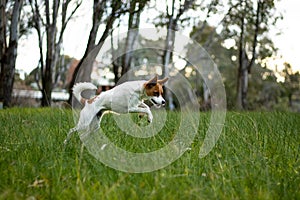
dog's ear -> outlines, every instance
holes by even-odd
[[[149,89],[157,85],[157,74],[155,77],[149,80],[145,83],[145,88],[148,88]]]
[[[157,84],[157,81],[158,77],[159,76],[155,75],[156,76],[151,79],[147,81],[147,84]]]
[[[160,84],[162,85],[166,82],[167,82],[169,78],[167,77],[163,78],[165,79],[159,80],[156,82]]]

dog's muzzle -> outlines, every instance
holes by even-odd
[[[161,106],[165,106],[166,101],[161,97],[153,97],[151,98],[150,99],[151,102],[155,107],[160,108]]]

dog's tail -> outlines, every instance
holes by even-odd
[[[84,103],[86,99],[85,99],[81,96],[81,92],[85,90],[96,90],[97,88],[96,86],[91,83],[85,82],[81,83],[76,83],[78,84],[74,85],[73,90],[73,94],[78,101],[83,104],[84,104]]]

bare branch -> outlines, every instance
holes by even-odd
[[[1,33],[0,38],[0,44],[2,49],[0,51],[0,59],[2,59],[2,55],[5,53],[3,51],[7,48],[6,35],[6,11],[5,13],[6,1],[4,0],[0,0],[0,35]]]
[[[46,0],[45,3],[45,8],[46,12],[45,10],[46,14],[46,28],[50,23],[50,14],[49,1]]]
[[[259,27],[261,20],[260,21],[261,9],[262,5],[263,7],[263,2],[259,0],[257,4],[256,16],[255,27],[253,38],[252,51],[252,57],[247,67],[248,68],[248,72],[252,71],[251,70],[251,68],[256,58],[256,52],[257,40],[259,29],[261,27]]]
[[[75,13],[81,5],[82,4],[82,0],[78,1],[80,2],[77,1],[76,7],[72,10],[71,14],[70,14],[67,19],[66,17],[68,5],[69,4],[71,0],[67,0],[67,1],[63,3],[62,8],[62,27],[60,32],[59,37],[57,44],[60,44],[62,41],[63,35],[65,30],[67,26],[67,25]]]

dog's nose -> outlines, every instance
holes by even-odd
[[[162,105],[165,105],[165,101],[163,99],[162,101]]]

